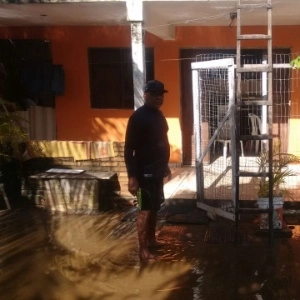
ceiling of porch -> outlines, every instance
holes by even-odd
[[[107,0],[102,1],[78,2],[60,2],[60,1],[41,3],[21,3],[16,4],[6,3],[2,0],[0,6],[0,26],[51,26],[55,25],[78,26],[111,25],[121,25],[128,24],[127,17],[126,1],[122,0],[109,1]],[[146,30],[164,39],[174,39],[174,28],[177,26],[229,26],[231,22],[230,15],[231,12],[236,12],[237,0],[201,0],[195,1],[174,0],[170,1],[160,0],[155,1],[149,0],[144,0],[144,26]],[[273,0],[272,6],[273,20],[273,25],[300,25],[299,10],[300,12],[300,0]],[[243,25],[266,25],[266,9],[255,9],[254,11],[253,6],[244,12],[242,22]],[[267,0],[249,0],[248,2],[254,5],[258,5],[267,2]]]

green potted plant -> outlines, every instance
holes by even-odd
[[[300,55],[294,59],[290,62],[291,67],[294,69],[300,69]]]
[[[289,153],[284,153],[280,151],[280,143],[277,144],[279,145],[275,145],[273,151],[272,164],[273,204],[274,208],[273,217],[273,229],[282,229],[282,216],[283,206],[284,200],[290,198],[292,199],[293,193],[286,188],[286,181],[288,177],[297,175],[289,168],[289,164],[296,163],[300,163],[300,157]],[[267,152],[262,152],[258,158],[257,161],[260,172],[266,173],[266,177],[261,177],[259,181],[258,198],[258,207],[263,208],[268,208],[269,203],[269,199],[270,183],[269,178],[267,174],[269,167],[269,161]],[[260,229],[268,229],[269,227],[268,215],[263,213],[260,217]]]
[[[20,150],[20,143],[26,139],[26,136],[19,125],[18,121],[16,117],[13,113],[16,109],[15,105],[7,101],[0,99],[0,174],[1,194],[1,198],[5,200],[5,197],[9,201],[8,203],[12,204],[18,203],[21,193],[21,167],[19,161],[21,155]]]
[[[12,206],[17,206],[21,196],[22,172],[22,162],[25,158],[24,154],[28,151],[37,153],[38,149],[28,149],[28,144],[31,148],[36,146],[29,143],[29,137],[27,133],[25,133],[21,125],[25,121],[15,113],[18,109],[17,105],[13,103],[0,98],[0,180],[1,190],[0,197],[5,200],[5,196]],[[5,201],[0,201],[0,206],[3,206]]]

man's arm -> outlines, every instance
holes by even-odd
[[[172,179],[172,175],[171,171],[169,167],[166,168],[168,169],[166,169],[164,178],[168,179],[166,180],[169,181]]]
[[[128,180],[128,191],[134,196],[138,195],[137,194],[138,188],[139,190],[139,185],[136,177],[129,177]]]

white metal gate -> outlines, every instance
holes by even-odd
[[[197,198],[198,206],[214,205],[215,200],[224,200],[220,202],[226,206],[225,211],[234,211],[234,190],[235,186],[231,169],[233,165],[232,157],[238,157],[241,171],[250,172],[258,172],[257,158],[262,148],[262,142],[252,141],[245,141],[236,147],[229,147],[236,144],[235,134],[230,134],[231,111],[236,110],[233,106],[235,99],[235,72],[234,57],[220,59],[192,63],[193,84],[194,125],[196,178],[197,182]],[[297,95],[293,95],[296,90],[292,88],[299,86],[299,77],[298,72],[292,71],[288,62],[290,56],[278,54],[274,58],[273,71],[274,75],[273,86],[273,95],[275,102],[273,133],[275,137],[275,143],[281,142],[283,152],[287,152],[290,147],[288,130],[290,122],[299,116],[290,115],[289,107],[290,99],[297,99]],[[266,125],[266,120],[264,107],[252,106],[240,112],[239,129],[241,135],[249,135],[257,132],[264,133]],[[253,101],[257,98],[264,97],[267,83],[264,72],[260,77],[255,73],[250,77],[243,77],[242,83],[243,101]],[[258,178],[245,177],[240,179],[239,186],[239,200],[257,200]],[[296,176],[289,178],[286,186],[293,192],[295,199],[300,197],[299,181]],[[243,64],[252,64],[251,56],[247,56]],[[293,170],[300,174],[298,165],[292,165]],[[293,154],[299,154],[295,150]]]
[[[229,125],[234,123],[234,114],[233,114],[235,99],[235,80],[234,76],[235,72],[234,59],[231,58],[217,60],[192,63],[193,102],[194,120],[195,152],[196,183],[197,187],[197,203],[198,207],[208,210],[212,209],[216,213],[234,220],[234,214],[226,212],[225,210],[209,207],[206,200],[210,198],[217,199],[217,194],[221,196],[222,200],[229,200],[229,206],[233,206],[233,189],[226,189],[225,186],[232,186],[233,181],[231,167],[231,158],[227,156],[228,151],[231,151],[233,158],[236,154],[236,148],[230,146],[236,144],[235,139],[234,126]],[[214,155],[216,150],[217,144],[221,144],[223,151],[223,156],[216,158]],[[224,188],[223,192],[217,191]],[[210,191],[215,195],[209,195]],[[225,185],[224,180],[228,181]],[[209,167],[213,165],[214,163],[215,167]]]

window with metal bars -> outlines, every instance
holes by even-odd
[[[132,109],[134,106],[134,99],[133,78],[131,48],[89,48],[88,52],[90,92],[90,100],[91,108],[112,109]],[[154,53],[153,48],[145,48],[146,70],[146,80],[150,80],[154,78]]]

